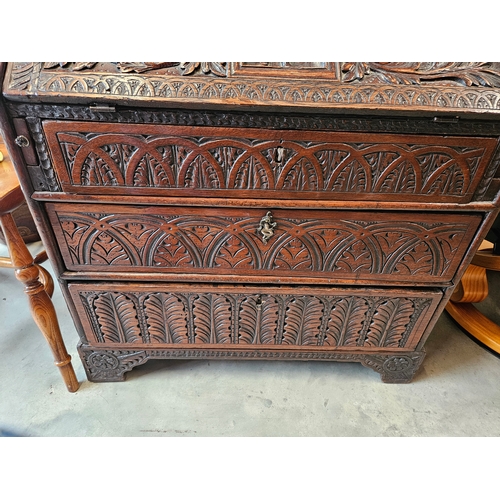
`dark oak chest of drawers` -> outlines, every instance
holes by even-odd
[[[90,381],[118,381],[135,366],[154,358],[214,358],[323,360],[360,362],[379,372],[385,382],[409,382],[424,359],[424,343],[498,210],[500,147],[500,72],[497,63],[192,63],[10,63],[5,66],[3,89],[6,143],[23,151],[17,170],[80,336],[79,351]],[[354,64],[366,71],[351,72]]]

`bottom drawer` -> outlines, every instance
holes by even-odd
[[[411,381],[426,354],[419,343],[442,297],[440,290],[338,288],[324,287],[239,286],[204,284],[142,284],[122,283],[73,283],[68,285],[83,329],[79,352],[89,380],[96,382],[123,380],[126,372],[150,359],[184,359],[203,358],[323,360],[360,362],[380,373],[384,382],[401,383]]]
[[[329,287],[281,287],[237,286],[202,284],[73,283],[68,286],[84,329],[83,342],[87,345],[116,348],[128,348],[195,347],[232,349],[238,347],[266,349],[349,350],[411,350],[415,348],[442,297],[440,290],[335,288]]]

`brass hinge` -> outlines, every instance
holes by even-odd
[[[92,105],[88,108],[92,111],[95,112],[116,112],[115,106],[103,105]]]
[[[459,119],[459,117],[458,116],[448,117],[439,117],[437,116],[433,118],[433,121],[436,123],[448,123],[453,124],[458,123]]]

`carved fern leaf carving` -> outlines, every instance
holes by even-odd
[[[382,300],[377,303],[375,314],[373,315],[369,329],[366,336],[365,345],[387,347],[398,347],[409,323],[414,310],[413,302],[405,299],[396,298]]]
[[[185,177],[185,187],[197,189],[218,189],[224,186],[216,170],[205,157],[198,155],[188,167],[187,166]]]
[[[141,333],[137,317],[137,313],[134,302],[125,294],[113,293],[110,292],[99,295],[94,302],[93,306],[98,319],[104,341],[107,342],[132,343],[141,341]]]
[[[109,154],[109,156],[113,159],[117,166],[120,170],[124,179],[125,179],[126,175],[126,171],[129,163],[132,156],[138,148],[134,146],[129,144],[118,143],[116,144],[110,144],[102,146],[101,147],[102,150]]]
[[[283,182],[283,189],[301,191],[314,191],[318,190],[319,183],[316,171],[311,163],[306,158],[300,158],[291,168],[288,172]]]
[[[90,153],[82,165],[80,177],[81,177],[81,184],[84,185],[115,186],[123,183],[123,178],[119,183],[114,172],[105,161],[93,152]]]
[[[148,152],[139,162],[134,173],[134,186],[149,187],[171,187],[171,183],[168,176],[167,172],[165,172],[164,167],[153,157]]]
[[[259,161],[254,156],[250,156],[247,160],[242,163],[235,176],[234,187],[240,189],[267,189],[271,187],[267,173],[265,169]]]
[[[193,312],[194,318],[194,323],[195,343],[215,344],[222,343],[231,343],[231,303],[224,294],[217,294],[205,293],[198,296],[194,302],[194,308]]]
[[[239,344],[275,344],[279,308],[276,300],[273,296],[265,295],[253,295],[244,299],[241,303],[239,313]]]
[[[386,337],[383,344],[384,347],[401,347],[401,342],[407,329],[408,324],[410,323],[411,317],[414,312],[414,304],[411,300],[400,298],[402,299],[393,299],[394,302],[397,302],[397,309],[395,313],[392,317],[392,321],[388,326]]]
[[[170,294],[156,293],[150,295],[144,302],[145,310],[145,314],[147,321],[150,338],[152,343],[165,343],[169,344],[188,343],[187,333],[187,315],[182,302],[175,294]]]
[[[331,189],[338,192],[362,192],[369,189],[367,174],[365,170],[358,160],[353,160],[342,168],[335,178],[335,181]]]
[[[323,314],[323,305],[317,297],[312,297],[304,296],[295,298],[289,302],[285,319],[285,333],[281,344],[304,345],[317,345]]]
[[[324,341],[324,345],[336,346],[349,345],[356,345],[360,334],[363,329],[363,324],[366,319],[367,303],[365,299],[358,297],[343,298],[337,301],[332,309]]]

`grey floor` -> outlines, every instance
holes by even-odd
[[[321,362],[202,361],[151,361],[129,372],[125,382],[96,384],[87,381],[76,350],[77,335],[57,285],[54,300],[64,338],[81,386],[76,394],[67,392],[44,339],[32,321],[22,287],[9,269],[0,269],[0,354],[0,432],[20,436],[59,437],[200,436],[285,436],[292,437],[419,436],[500,436],[500,360],[468,338],[445,313],[438,322],[426,345],[428,354],[414,382],[408,385],[384,385],[375,372],[358,364]],[[496,279],[489,298],[480,306],[485,310],[500,317],[494,298],[500,294],[500,280]]]

